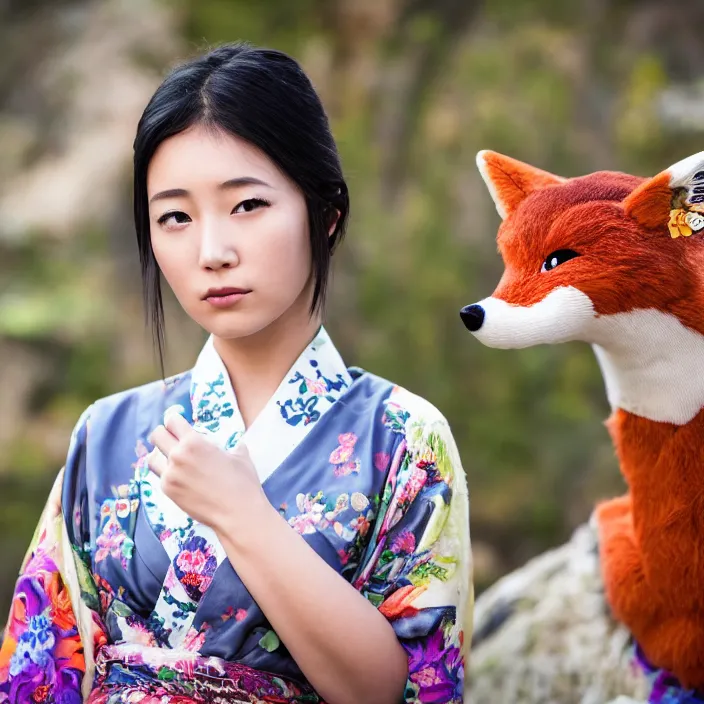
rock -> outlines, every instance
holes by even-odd
[[[628,631],[612,619],[605,601],[599,566],[596,536],[592,525],[583,525],[575,531],[570,542],[538,557],[502,579],[478,597],[475,607],[473,644],[467,686],[467,700],[475,704],[607,704],[641,703],[647,699],[648,684],[645,677],[631,663],[632,643]]]

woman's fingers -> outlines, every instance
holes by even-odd
[[[147,463],[149,467],[157,476],[162,477],[167,468],[168,460],[158,447],[157,447],[149,453]]]
[[[162,425],[158,425],[152,432],[149,437],[149,442],[157,448],[167,457],[169,456],[174,447],[178,444],[178,440],[167,428]]]
[[[167,409],[164,416],[164,425],[168,431],[178,440],[183,439],[188,433],[192,432],[192,427],[177,409],[179,407],[175,407],[171,409]]]

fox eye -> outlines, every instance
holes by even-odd
[[[580,256],[577,252],[569,249],[561,249],[550,254],[543,263],[541,269],[542,272],[549,271],[573,258]]]

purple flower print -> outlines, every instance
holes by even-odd
[[[424,704],[434,704],[442,702],[462,702],[463,676],[463,665],[460,650],[454,646],[446,646],[442,629],[440,626],[427,639],[403,644],[409,654],[409,680],[419,688],[418,695],[418,700]]]
[[[410,555],[416,550],[416,539],[414,534],[408,530],[403,530],[402,532],[395,536],[391,544],[391,549],[393,553]]]

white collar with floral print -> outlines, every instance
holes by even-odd
[[[192,371],[191,396],[194,429],[209,436],[223,449],[232,450],[243,437],[262,484],[304,438],[316,423],[349,388],[352,380],[343,360],[323,327],[299,356],[259,415],[246,431],[244,423],[225,365],[215,349],[213,338],[208,339]]]
[[[243,438],[262,484],[305,438],[318,421],[351,386],[352,378],[326,331],[322,328],[295,362],[259,415],[246,431],[231,382],[223,361],[215,349],[212,337],[207,341],[192,371],[191,389],[192,421],[194,430],[208,436],[222,449],[230,452]],[[169,632],[169,646],[183,647],[193,634],[190,629],[195,613],[195,609],[183,608],[183,604],[194,603],[178,579],[177,568],[190,553],[187,546],[200,538],[205,541],[202,548],[209,559],[200,561],[210,566],[207,575],[202,575],[204,589],[212,578],[212,572],[227,556],[214,531],[209,527],[194,521],[164,493],[159,482],[147,471],[142,477],[141,490],[147,499],[145,503],[150,522],[164,527],[159,537],[171,563],[154,611]],[[171,406],[166,412],[177,411],[183,413],[185,409]]]

